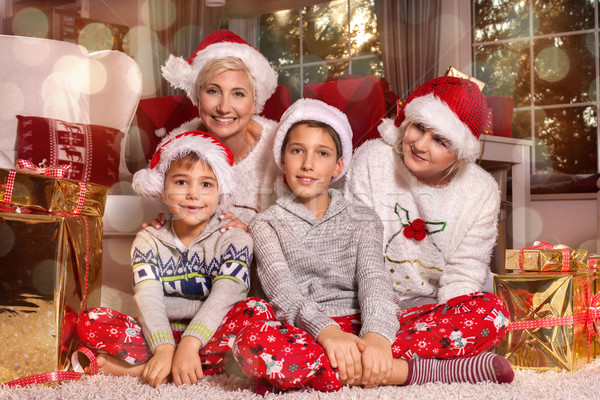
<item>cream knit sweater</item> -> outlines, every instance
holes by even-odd
[[[499,188],[493,177],[474,163],[466,164],[446,187],[434,187],[420,183],[406,168],[400,157],[389,144],[379,139],[366,142],[356,150],[351,168],[346,177],[344,190],[347,198],[362,203],[375,210],[381,219],[384,227],[384,237],[383,244],[386,267],[391,274],[394,288],[403,300],[418,297],[432,297],[443,303],[456,296],[481,290],[490,271],[489,264],[497,233],[497,221],[500,204]],[[404,227],[418,219],[422,219],[429,234],[421,241],[405,237]]]

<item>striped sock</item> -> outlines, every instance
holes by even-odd
[[[510,364],[504,357],[487,352],[470,357],[455,359],[446,359],[442,360],[434,359],[408,359],[408,376],[405,385],[415,385],[433,382],[450,383],[459,382],[475,383],[487,381],[498,383],[511,383],[514,377],[514,372]]]

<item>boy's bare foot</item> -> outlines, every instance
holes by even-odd
[[[114,356],[106,354],[98,354],[97,359],[99,372],[105,375],[122,376],[128,375],[137,377],[142,376],[145,364],[132,365]],[[89,374],[89,367],[85,368],[85,372]]]

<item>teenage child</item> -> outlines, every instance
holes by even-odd
[[[261,305],[258,299],[245,299],[249,286],[249,266],[254,248],[251,239],[242,229],[230,229],[221,234],[220,229],[226,222],[219,219],[220,213],[228,207],[235,189],[232,169],[233,157],[231,151],[212,136],[202,131],[189,131],[164,140],[157,149],[149,168],[138,171],[133,177],[133,188],[139,195],[162,199],[170,212],[168,223],[160,230],[148,227],[139,232],[133,243],[132,253],[134,300],[139,312],[139,320],[105,308],[94,308],[87,310],[80,316],[77,327],[78,338],[87,346],[102,353],[98,357],[99,370],[105,374],[142,376],[153,387],[171,380],[177,385],[195,383],[204,376],[222,371],[238,328],[262,316],[257,312],[252,315],[240,313]]]
[[[411,384],[435,381],[449,382],[512,381],[512,370],[506,359],[487,353],[465,359],[445,360],[393,359],[397,356],[392,349],[399,340],[396,336],[399,329],[392,285],[383,264],[382,249],[382,226],[378,216],[369,208],[349,203],[339,192],[329,187],[332,181],[340,179],[350,165],[352,153],[352,132],[345,115],[335,108],[316,100],[304,99],[296,102],[284,113],[276,134],[274,156],[284,175],[292,194],[279,200],[266,211],[257,215],[248,228],[253,237],[259,277],[277,319],[256,322],[240,332],[233,346],[234,355],[242,370],[251,378],[264,379],[279,389],[308,388],[325,391],[336,391],[345,383],[374,387],[381,384]]]
[[[401,357],[446,358],[474,354],[497,345],[503,337],[508,321],[508,313],[505,306],[496,295],[481,292],[490,274],[489,264],[497,235],[497,221],[500,204],[499,189],[495,179],[475,163],[481,150],[478,138],[486,128],[488,109],[486,100],[477,85],[468,80],[452,77],[440,77],[424,83],[403,102],[398,102],[398,113],[395,121],[386,118],[380,126],[381,139],[368,141],[356,150],[353,164],[345,179],[345,196],[372,208],[379,216],[384,226],[383,243],[385,266],[400,301],[402,333],[406,340],[400,341],[396,351]]]

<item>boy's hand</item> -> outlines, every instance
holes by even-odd
[[[158,385],[166,383],[171,370],[173,355],[175,352],[175,347],[170,344],[163,344],[156,347],[152,358],[147,362],[142,375],[145,381],[153,387],[157,387]]]
[[[363,345],[362,340],[355,335],[344,332],[336,325],[329,325],[320,331],[317,337],[317,341],[325,350],[332,367],[338,369],[342,383],[352,384],[358,378],[362,376],[361,357],[361,349]]]
[[[183,384],[194,384],[203,377],[201,361],[199,354],[201,343],[198,339],[192,336],[184,336],[178,346],[173,357],[172,372],[173,381],[177,387]]]
[[[156,217],[156,218],[151,221],[151,225],[145,222],[142,223],[141,228],[144,229],[150,225],[157,229],[161,229],[166,223],[166,221],[165,217],[163,213],[159,213]]]
[[[362,355],[362,375],[361,382],[366,388],[370,388],[378,386],[388,380],[392,371],[392,363],[393,359],[390,342],[383,336],[374,332],[367,332],[362,337],[365,346]]]
[[[227,219],[231,220],[230,222],[225,225],[220,229],[221,233],[222,233],[231,228],[237,228],[242,229],[247,232],[248,230],[247,224],[246,224],[242,221],[234,214],[230,212],[227,212],[222,214],[219,218],[221,221]]]

